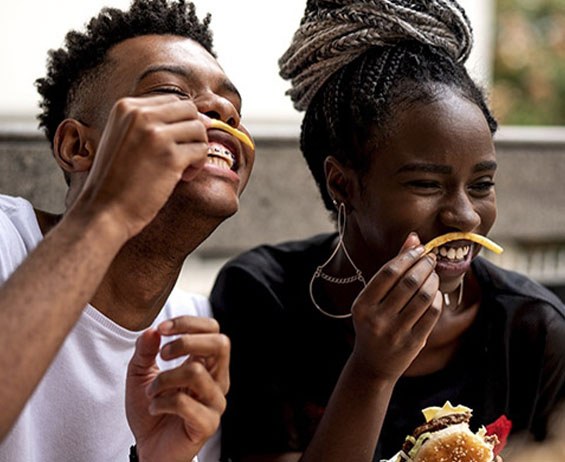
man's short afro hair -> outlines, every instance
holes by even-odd
[[[71,31],[66,35],[64,46],[59,49],[49,51],[46,76],[36,80],[35,84],[42,98],[40,105],[42,112],[38,115],[39,127],[43,129],[48,139],[52,143],[57,127],[66,117],[73,93],[85,77],[104,61],[107,51],[115,45],[129,38],[150,34],[182,36],[196,41],[214,56],[212,34],[209,26],[211,17],[209,13],[202,21],[197,17],[194,4],[183,0],[134,0],[131,4],[129,10],[124,11],[119,9],[106,7],[87,24],[85,32]]]

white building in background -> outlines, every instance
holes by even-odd
[[[267,0],[194,0],[198,13],[201,17],[207,12],[212,13],[212,24],[219,61],[242,93],[244,101],[243,114],[247,125],[260,131],[289,126],[293,131],[301,117],[292,107],[290,101],[284,94],[289,85],[278,76],[277,60],[286,48],[303,12],[306,0],[271,1]],[[4,0],[0,5],[0,61],[2,68],[0,75],[0,122],[12,122],[35,124],[35,115],[38,110],[34,80],[44,74],[47,50],[61,46],[65,33],[72,28],[81,29],[84,23],[103,6],[126,8],[130,0],[58,0],[54,2],[42,0],[26,0],[12,1]],[[494,0],[461,0],[461,4],[467,11],[475,31],[476,43],[468,64],[471,74],[483,83],[489,83],[492,53],[490,44],[493,32]]]

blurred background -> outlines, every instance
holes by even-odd
[[[565,297],[565,112],[565,0],[462,0],[475,30],[475,47],[467,65],[471,74],[486,90],[501,127],[495,139],[500,167],[497,179],[499,217],[491,235],[507,249],[496,261],[503,266],[526,273]],[[257,148],[255,170],[248,188],[242,198],[240,212],[228,221],[187,261],[179,284],[182,288],[207,294],[220,265],[234,254],[257,244],[298,238],[333,229],[298,149],[298,136],[301,118],[284,94],[289,85],[278,76],[277,61],[288,45],[305,7],[305,0],[288,0],[273,2],[262,0],[195,0],[197,11],[201,18],[210,11],[218,60],[243,95],[243,120],[255,137]],[[48,145],[36,127],[37,97],[34,80],[44,75],[47,50],[61,47],[66,31],[80,28],[104,6],[126,8],[130,0],[95,0],[46,2],[42,0],[3,1],[0,10],[0,192],[28,198],[37,206],[53,212],[62,212],[65,190],[63,178],[51,158]]]

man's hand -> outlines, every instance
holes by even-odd
[[[103,210],[110,214],[113,221],[123,227],[129,237],[136,234],[151,221],[164,205],[179,182],[191,180],[205,164],[208,150],[207,127],[210,120],[198,111],[194,103],[169,95],[147,97],[130,97],[119,100],[114,106],[98,142],[94,160],[80,198],[82,210],[97,212]]]
[[[225,396],[229,387],[229,365],[230,343],[227,337],[219,332],[218,324],[214,319],[185,316],[162,322],[157,328],[145,331],[138,339],[135,352],[129,364],[126,385],[126,411],[129,424],[135,436],[140,462],[188,462],[195,456],[206,441],[218,429],[221,416],[226,406]],[[159,370],[156,361],[162,336],[179,336],[161,349],[161,356],[165,361],[190,355],[180,366],[163,372]]]

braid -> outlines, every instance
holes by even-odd
[[[473,43],[471,26],[463,9],[453,0],[308,0],[304,15],[288,49],[279,60],[281,77],[291,80],[291,88],[288,92],[297,110],[305,110],[300,139],[301,150],[316,181],[327,209],[333,210],[332,202],[325,188],[324,160],[329,154],[363,174],[369,167],[369,145],[373,148],[386,141],[391,116],[400,109],[416,102],[431,102],[437,99],[439,90],[448,85],[481,109],[493,134],[496,130],[497,124],[488,107],[482,91],[469,76],[464,66]]]
[[[336,69],[349,63],[372,47],[393,45],[400,40],[413,40],[443,49],[458,62],[464,62],[469,55],[472,45],[472,31],[470,23],[464,12],[456,2],[449,0],[408,1],[374,0],[357,1],[353,0],[343,0],[325,1],[308,1],[305,14],[289,48],[279,60],[280,74],[283,78],[291,80],[292,87],[288,92],[297,110],[304,110],[316,92]]]

